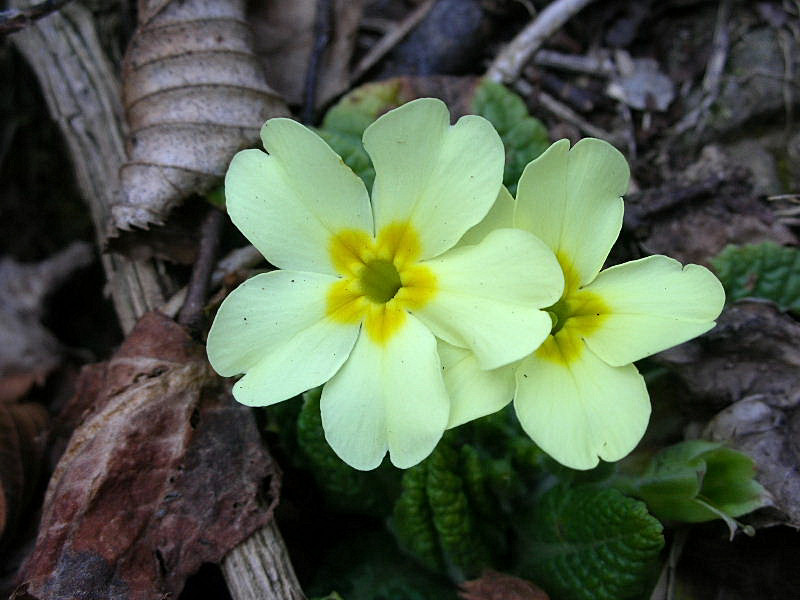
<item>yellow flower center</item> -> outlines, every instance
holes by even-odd
[[[610,309],[599,295],[580,289],[578,274],[567,259],[559,252],[557,256],[565,277],[565,292],[560,300],[547,309],[554,323],[551,333],[537,351],[535,355],[539,358],[563,364],[568,364],[578,359],[586,347],[582,339],[599,328],[610,313]]]
[[[347,323],[358,323],[363,321],[366,331],[375,342],[385,344],[402,325],[407,317],[407,311],[421,308],[433,298],[437,289],[436,279],[430,268],[417,262],[421,249],[419,236],[408,222],[401,222],[388,225],[381,230],[375,239],[365,231],[355,230],[344,230],[332,237],[329,249],[332,263],[343,279],[333,285],[327,296],[327,315],[338,322]]]

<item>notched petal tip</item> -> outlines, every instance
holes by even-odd
[[[372,159],[376,174],[373,189],[372,200],[376,231],[397,222],[408,222],[419,232],[421,244],[421,259],[436,257],[454,246],[466,231],[485,217],[495,200],[502,184],[504,161],[504,151],[501,139],[490,123],[482,117],[465,116],[452,126],[446,104],[434,99],[419,99],[386,113],[366,129],[363,138],[365,149]]]
[[[601,326],[586,336],[588,346],[610,365],[621,366],[641,359],[699,336],[710,330],[724,307],[725,295],[722,285],[713,273],[701,265],[689,264],[685,266],[673,259],[662,255],[656,255],[614,266],[601,272],[585,289],[603,299],[609,310]]]
[[[570,149],[568,140],[560,140],[551,145],[543,154],[526,166],[518,185],[517,202],[514,218],[515,225],[538,236],[563,260],[570,265],[576,285],[585,285],[592,281],[602,266],[621,229],[624,208],[621,197],[627,189],[630,171],[624,156],[615,148],[606,142],[593,138],[584,138]]]
[[[524,430],[546,453],[565,466],[580,470],[592,469],[600,460],[617,461],[632,451],[644,435],[650,416],[649,396],[643,379],[634,366],[611,367],[594,355],[587,347],[568,364],[541,359],[535,355],[525,360],[517,371],[517,386],[514,403],[515,411]]]
[[[595,168],[604,170],[608,181],[617,185],[608,188],[607,192],[621,197],[627,193],[630,179],[630,167],[627,160],[620,150],[605,140],[589,137],[591,138],[583,138],[576,143],[568,153],[571,160],[589,161],[594,164]]]

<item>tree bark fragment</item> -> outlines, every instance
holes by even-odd
[[[91,12],[80,4],[72,3],[59,12],[38,21],[10,38],[35,71],[53,119],[58,123],[67,143],[79,187],[90,208],[99,245],[104,243],[110,219],[110,210],[119,191],[119,170],[125,159],[119,82],[101,48]],[[285,546],[274,523],[270,523],[226,556],[222,565],[234,600],[277,599],[304,599],[303,594],[294,574]],[[135,261],[116,254],[105,254],[102,259],[109,289],[123,332],[128,333],[141,315],[162,305],[166,296],[174,287],[156,261]],[[31,3],[17,0],[14,7],[25,8]]]

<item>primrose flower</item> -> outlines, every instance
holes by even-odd
[[[531,233],[510,229],[495,230],[475,245],[455,245],[466,231],[483,219],[501,189],[505,149],[488,120],[468,115],[451,127],[447,107],[437,99],[419,99],[387,113],[366,129],[363,140],[376,172],[371,202],[364,184],[314,132],[289,119],[271,119],[260,132],[267,152],[246,149],[235,156],[225,178],[227,209],[233,222],[265,257],[281,270],[255,276],[233,291],[220,307],[208,337],[208,355],[214,369],[223,376],[246,374],[232,388],[236,400],[250,406],[267,406],[327,382],[321,394],[321,415],[327,441],[344,461],[358,469],[376,468],[388,450],[393,464],[404,469],[424,459],[434,448],[449,421],[450,401],[444,383],[436,339],[470,350],[483,369],[493,369],[523,358],[540,344],[550,330],[550,316],[540,309],[555,302],[563,291],[563,277],[553,252]]]
[[[496,410],[509,402],[512,388],[516,413],[524,430],[546,452],[566,466],[578,469],[594,468],[599,458],[614,462],[629,453],[642,437],[649,419],[650,405],[647,389],[633,362],[695,337],[711,329],[725,302],[722,284],[705,267],[690,264],[684,267],[672,258],[656,255],[600,270],[622,227],[623,195],[628,187],[629,169],[624,157],[607,142],[590,138],[579,141],[570,151],[568,139],[553,143],[540,157],[527,165],[520,180],[516,200],[503,195],[478,229],[482,234],[495,228],[513,226],[534,233],[555,252],[566,282],[562,297],[548,309],[552,319],[552,331],[542,345],[515,368],[511,366],[482,372],[468,349],[447,347],[441,351],[454,404],[453,414],[478,415]],[[450,427],[466,420],[452,419]]]

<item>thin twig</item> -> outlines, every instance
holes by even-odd
[[[486,77],[497,82],[512,82],[516,80],[525,64],[548,37],[558,30],[567,20],[594,0],[555,0],[539,13],[538,17],[515,37],[509,44],[495,59],[486,73]]]
[[[198,255],[193,268],[184,303],[180,310],[177,322],[191,329],[198,329],[202,322],[203,311],[210,278],[215,266],[215,260],[219,244],[223,221],[223,212],[212,207],[201,225]]]
[[[787,39],[789,36],[788,32],[782,30],[778,32],[777,39],[783,54],[784,62],[784,79],[782,89],[785,111],[785,118],[784,129],[788,140],[789,132],[793,131],[794,111],[793,87],[791,84],[794,80],[794,54],[792,51],[793,45],[791,39]]]
[[[315,111],[316,97],[321,61],[331,39],[332,25],[332,0],[318,0],[314,32],[314,44],[310,56],[306,75],[304,101],[302,113],[302,121],[308,125],[313,121]]]
[[[779,201],[783,200],[792,201],[800,201],[800,193],[788,193],[786,194],[772,195],[765,198],[769,201]]]
[[[623,134],[625,138],[628,151],[628,155],[627,157],[630,162],[635,161],[637,156],[637,148],[636,135],[633,117],[630,107],[623,102],[617,102],[617,109],[622,120],[626,126]]]
[[[33,22],[58,10],[71,0],[45,0],[45,1],[25,9],[13,9],[0,11],[0,35],[4,35],[16,32],[21,30],[28,26]]]
[[[541,91],[538,94],[538,99],[541,106],[556,116],[572,124],[585,133],[594,137],[606,140],[617,145],[619,144],[618,136],[608,132],[588,122],[570,108],[545,92]]]
[[[219,286],[227,275],[234,272],[253,267],[265,261],[263,256],[253,245],[248,245],[233,250],[219,260],[211,277],[211,286]]]
[[[413,29],[423,20],[437,0],[425,0],[399,23],[384,34],[382,38],[375,43],[367,54],[362,58],[354,69],[350,79],[351,84],[357,82]]]
[[[722,76],[727,59],[729,46],[729,35],[728,22],[730,11],[730,0],[720,0],[712,43],[712,50],[706,68],[702,84],[705,95],[699,105],[688,113],[672,127],[671,132],[675,136],[680,135],[692,129],[698,128],[702,129],[705,124],[705,119],[711,107],[718,98]]]
[[[533,74],[536,79],[545,90],[556,95],[570,106],[584,113],[592,111],[598,99],[597,95],[589,90],[575,85],[546,70],[539,70],[534,67],[530,67]],[[527,68],[524,75],[528,76],[528,70]]]
[[[615,68],[613,63],[606,53],[602,56],[567,54],[550,50],[542,49],[535,53],[533,60],[537,65],[542,66],[600,77],[606,77],[615,74]]]
[[[720,85],[722,76],[727,59],[729,44],[729,38],[728,21],[730,14],[730,0],[721,0],[718,11],[712,43],[712,50],[707,65],[702,84],[704,92],[712,94],[717,94]]]
[[[258,250],[250,244],[233,250],[228,253],[217,262],[214,270],[211,275],[210,282],[211,290],[219,287],[227,276],[238,271],[254,267],[260,263],[264,262],[264,258]],[[159,307],[159,311],[173,318],[178,313],[186,298],[188,286],[184,286],[174,294],[169,300]]]

